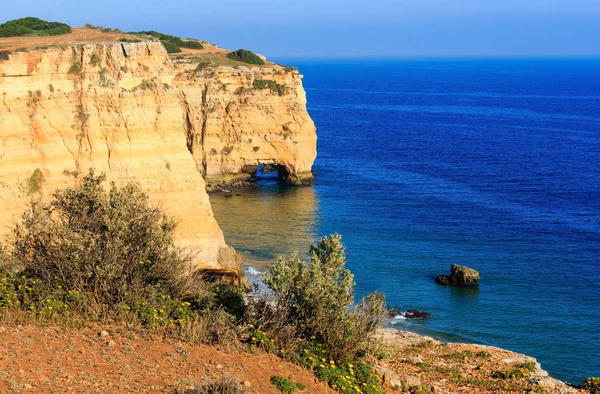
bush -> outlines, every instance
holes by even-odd
[[[0,37],[31,36],[47,36],[67,34],[72,32],[71,27],[66,24],[57,22],[49,22],[33,17],[27,17],[22,19],[12,20],[0,25]]]
[[[9,254],[13,265],[26,276],[39,280],[40,285],[52,291],[59,289],[64,292],[77,292],[93,303],[113,308],[123,302],[135,303],[138,298],[148,303],[148,295],[156,291],[173,298],[180,298],[190,289],[191,283],[187,274],[191,264],[190,256],[175,247],[173,241],[174,221],[164,216],[159,209],[148,206],[148,197],[132,184],[119,189],[113,182],[107,192],[103,189],[104,175],[96,176],[92,170],[83,179],[81,186],[53,192],[52,201],[47,204],[32,203],[30,209],[23,214],[22,221],[13,231]]]
[[[180,46],[191,49],[195,49],[200,50],[204,48],[202,44],[200,42],[196,41],[183,41],[183,44]]]
[[[310,263],[303,262],[295,255],[285,258],[279,258],[273,267],[268,270],[264,278],[266,284],[274,292],[277,314],[282,325],[293,327],[296,334],[300,339],[314,338],[323,345],[325,352],[334,360],[338,362],[350,360],[367,351],[374,333],[385,322],[385,298],[382,294],[373,293],[363,298],[354,309],[350,309],[353,303],[354,282],[352,273],[345,268],[346,254],[339,235],[330,235],[310,247]]]
[[[120,42],[133,43],[137,43],[142,42],[141,40],[137,39],[120,38],[119,40]]]
[[[287,93],[287,88],[283,85],[279,84],[272,80],[256,79],[253,82],[253,89],[257,90],[261,90],[267,88],[269,88],[272,92],[277,94],[281,97]]]
[[[587,390],[592,394],[600,394],[600,378],[590,377],[591,378],[586,378],[584,382],[583,383],[583,388]]]
[[[182,51],[176,43],[172,41],[164,40],[162,40],[160,41],[165,48],[167,52],[167,53],[171,54],[172,53],[178,53],[182,52]]]
[[[282,376],[272,376],[270,379],[271,384],[280,392],[286,394],[293,394],[297,386],[293,381]]]
[[[263,65],[266,63],[259,56],[250,51],[242,49],[231,52],[227,55],[228,58],[233,60],[242,62],[250,64]]]
[[[39,191],[41,188],[45,179],[43,174],[39,168],[36,168],[36,169],[28,180],[27,183],[27,194],[30,195],[35,193]]]

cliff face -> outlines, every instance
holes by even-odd
[[[262,163],[279,174],[284,181],[294,184],[305,184],[313,182],[311,167],[316,156],[316,138],[315,127],[306,110],[306,97],[301,81],[301,76],[294,70],[287,70],[281,67],[266,68],[228,67],[207,67],[195,71],[195,63],[178,62],[178,73],[173,83],[181,89],[189,116],[190,147],[197,165],[211,185],[222,184],[248,179]]]
[[[313,135],[309,139],[314,146],[314,127],[306,112],[300,78],[297,74],[281,75],[281,81],[289,84],[291,93],[284,96],[271,96],[267,90],[253,92],[243,105],[232,104],[232,95],[242,81],[247,85],[254,75],[252,70],[216,69],[216,79],[178,71],[159,42],[83,45],[61,49],[14,53],[6,60],[0,60],[0,205],[3,223],[0,234],[6,233],[32,200],[47,199],[54,189],[71,185],[90,168],[107,173],[109,179],[120,184],[134,182],[147,192],[154,203],[158,203],[179,221],[176,235],[180,245],[198,248],[198,267],[209,269],[230,269],[241,273],[241,260],[225,242],[223,235],[213,216],[203,177],[233,176],[248,164],[275,163],[284,167],[292,178],[308,174],[315,154],[299,152],[300,133],[285,145],[283,136],[268,133],[290,121],[295,130],[300,130],[292,116],[301,113],[301,122],[308,125]],[[40,187],[30,187],[34,177]],[[297,113],[287,110],[297,106]]]

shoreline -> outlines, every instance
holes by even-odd
[[[495,357],[498,365],[510,366],[515,364],[531,362],[535,363],[535,368],[527,378],[541,387],[548,393],[569,394],[587,393],[587,391],[579,389],[559,379],[552,377],[540,364],[535,357],[496,346],[465,341],[452,341],[443,336],[436,337],[413,331],[404,327],[400,328],[390,322],[402,314],[391,317],[378,332],[377,337],[382,339],[387,344],[400,350],[411,347],[418,347],[424,343],[431,343],[438,347],[445,347],[460,348],[472,353],[483,352],[489,352]],[[398,383],[403,381],[416,382],[414,374],[410,373],[405,374],[394,372],[386,359],[377,363],[381,368],[381,375],[387,374],[387,379]],[[261,292],[265,289],[260,278],[261,271],[253,266],[244,264],[244,270],[251,283],[256,283]],[[432,388],[434,393],[455,393],[451,391],[444,391],[443,386],[447,381],[440,382],[435,380],[427,382],[427,377],[417,377],[421,382],[426,381]],[[472,368],[477,368],[477,360],[473,360]],[[439,333],[452,337],[453,333]],[[403,318],[409,321],[422,319],[411,319]],[[254,295],[260,297],[260,292]],[[468,365],[470,360],[465,360]]]
[[[378,362],[380,372],[391,385],[410,385],[410,381],[436,393],[455,393],[452,389],[464,391],[466,387],[470,387],[472,393],[485,392],[484,388],[492,384],[492,380],[486,381],[475,376],[477,372],[486,376],[493,377],[495,373],[500,372],[504,369],[517,368],[528,363],[532,363],[532,370],[521,377],[530,385],[538,386],[547,393],[566,394],[588,393],[584,389],[579,389],[550,376],[547,372],[534,357],[493,346],[476,344],[456,343],[445,343],[437,339],[408,331],[389,328],[383,328],[378,331],[378,337],[398,351],[402,352],[401,359],[393,358]],[[427,367],[435,372],[436,368],[445,370],[460,369],[465,385],[461,386],[456,383],[457,378],[443,374],[441,378],[436,377],[435,373],[426,373]],[[422,353],[415,354],[414,349],[423,349]],[[424,371],[420,373],[415,373],[420,367]],[[495,366],[498,370],[489,370]],[[478,359],[477,354],[484,355]],[[486,362],[491,364],[483,366]],[[503,387],[504,391],[509,388]],[[467,376],[472,373],[472,377]]]

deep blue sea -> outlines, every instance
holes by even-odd
[[[498,346],[536,357],[552,376],[577,384],[587,376],[600,376],[600,60],[476,60],[412,61],[388,60],[331,61],[280,59],[301,69],[308,98],[308,109],[318,129],[318,157],[314,166],[315,187],[289,188],[267,180],[233,198],[211,195],[212,207],[229,243],[243,253],[249,272],[263,271],[278,254],[307,250],[310,242],[333,231],[342,234],[349,256],[347,265],[355,274],[358,297],[374,290],[386,292],[389,306],[399,310],[418,309],[433,313],[426,321],[399,320],[394,326],[454,341],[466,341]],[[478,290],[463,290],[437,286],[433,280],[436,275],[448,273],[452,263],[470,266],[482,274]]]

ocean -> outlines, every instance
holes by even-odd
[[[214,212],[228,243],[243,254],[247,271],[253,282],[279,255],[297,251],[305,255],[311,242],[330,233],[341,233],[348,253],[347,267],[355,274],[357,298],[375,290],[387,293],[388,306],[399,310],[416,309],[430,312],[433,317],[420,321],[396,319],[392,326],[456,342],[472,342],[501,347],[534,356],[552,376],[576,385],[589,376],[600,376],[600,59],[472,60],[311,60],[277,59],[299,67],[308,99],[308,110],[318,129],[318,157],[313,168],[317,183],[312,187],[286,187],[268,179],[230,199],[217,194],[211,196]],[[467,265],[481,272],[479,289],[457,289],[435,285],[434,276],[449,273],[451,264]]]

